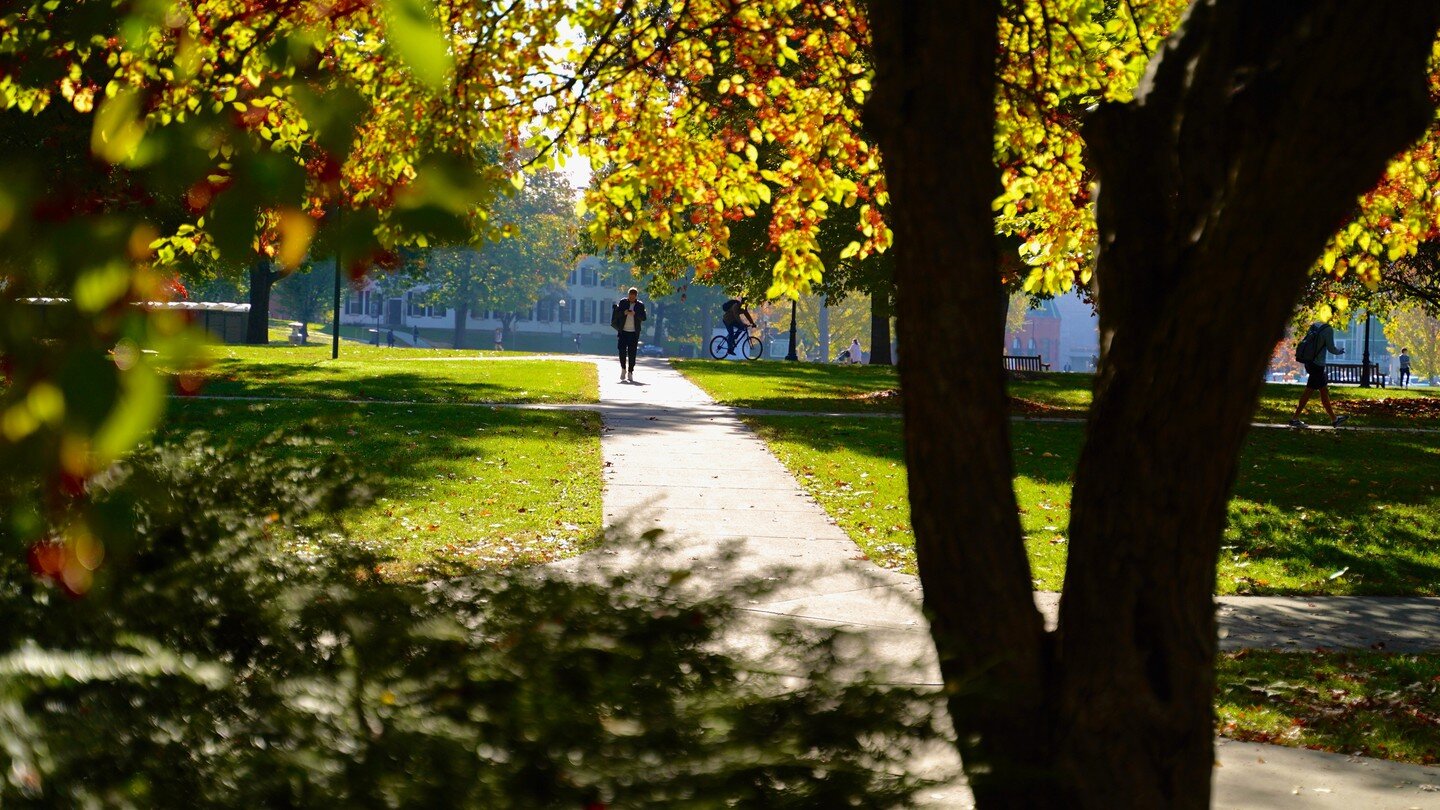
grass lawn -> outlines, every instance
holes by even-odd
[[[208,366],[177,381],[188,389],[206,395],[438,402],[531,402],[588,403],[598,401],[598,383],[594,364],[564,361],[526,360],[487,362],[475,351],[382,348],[342,344],[339,360],[331,360],[329,344],[322,346],[217,346],[210,349]]]
[[[1246,651],[1223,654],[1218,661],[1216,709],[1218,733],[1226,737],[1431,765],[1440,759],[1440,654],[1395,654],[1363,652]]]
[[[897,388],[898,378],[894,367],[796,363],[683,360],[674,362],[678,369],[718,401],[738,407],[793,411],[816,411],[844,413],[898,413],[901,402],[895,397],[874,398],[865,395]],[[1420,427],[1440,428],[1440,389],[1362,389],[1352,386],[1333,386],[1331,392],[1339,412],[1351,414],[1354,425]],[[1023,412],[1038,408],[1047,416],[1083,418],[1092,398],[1093,374],[1047,373],[1009,381],[1011,395],[1029,405]],[[1255,419],[1264,422],[1287,422],[1302,390],[1298,385],[1265,384]],[[1318,424],[1324,414],[1317,399],[1309,408],[1310,419]],[[1424,402],[1429,413],[1408,413],[1404,408]],[[1386,405],[1376,405],[1378,400],[1391,400]]]
[[[1218,593],[1440,595],[1440,472],[1440,437],[1406,433],[1354,433],[1265,429],[1253,431],[1244,452],[1218,574]],[[746,418],[799,480],[874,561],[886,567],[914,572],[900,420],[768,416]],[[1012,424],[1017,467],[1016,489],[1037,589],[1060,590],[1064,571],[1071,476],[1083,437],[1081,424],[1022,422]]]
[[[602,510],[598,415],[585,412],[551,412],[438,404],[338,406],[319,402],[223,403],[199,400],[173,400],[159,439],[201,429],[222,442],[248,444],[275,431],[317,440],[288,450],[300,454],[340,453],[372,477],[381,488],[378,503],[344,516],[348,533],[357,540],[375,543],[396,560],[388,574],[401,579],[425,576],[434,559],[474,569],[544,562],[584,551],[600,533]]]

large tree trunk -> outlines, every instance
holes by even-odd
[[[453,323],[453,335],[452,342],[453,348],[458,349],[464,348],[463,343],[465,335],[465,319],[469,311],[469,302],[466,300],[457,300],[454,304],[455,317]]]
[[[1061,613],[1060,658],[1065,664],[1060,705],[1068,740],[1109,740],[1108,746],[1069,745],[1062,752],[1062,767],[1093,806],[1207,806],[1212,756],[1215,569],[1237,462],[1272,350],[1327,239],[1353,210],[1357,196],[1377,183],[1389,158],[1421,134],[1434,112],[1425,87],[1426,59],[1440,23],[1440,3],[1416,1],[1376,8],[1350,2],[1262,3],[1235,0],[1197,4],[1152,68],[1152,81],[1132,105],[1103,108],[1085,129],[1100,182],[1097,281],[1103,353],[1095,398],[1073,490],[1069,562]]]
[[[1031,602],[1029,572],[1016,519],[1001,371],[989,351],[954,351],[955,346],[992,347],[1004,337],[989,201],[995,182],[991,151],[996,2],[871,3],[878,77],[868,119],[880,136],[892,198],[900,329],[907,351],[901,363],[911,504],[922,583],[962,753],[980,807],[1208,807],[1213,754],[1214,569],[1239,451],[1255,404],[1266,360],[1327,237],[1381,174],[1387,157],[1421,134],[1432,113],[1424,86],[1425,61],[1440,20],[1440,2],[1395,3],[1377,12],[1344,0],[1304,3],[1202,0],[1162,54],[1134,104],[1102,110],[1086,134],[1101,182],[1098,290],[1104,358],[1072,498],[1069,560],[1059,630],[1047,637]]]
[[[871,296],[871,322],[870,339],[871,347],[869,364],[891,365],[893,360],[891,349],[890,320],[892,314],[891,309],[890,294],[888,290],[880,290]]]
[[[1000,339],[1004,319],[994,304],[1000,285],[990,203],[999,178],[992,157],[998,0],[970,0],[962,3],[932,2],[875,2],[870,5],[875,45],[876,82],[866,121],[879,136],[892,203],[899,335],[906,350],[900,364],[911,515],[924,598],[944,677],[951,686],[949,705],[963,760],[978,801],[985,807],[1043,807],[1054,798],[1052,713],[1047,685],[1050,644],[1034,602],[1014,491],[1003,367],[991,353]]]
[[[263,345],[269,343],[269,316],[271,292],[275,281],[279,278],[279,274],[272,271],[270,259],[259,259],[249,267],[249,288],[248,297],[250,308],[247,319],[245,342],[251,345]]]

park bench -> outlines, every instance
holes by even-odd
[[[1005,370],[1009,372],[1032,372],[1049,371],[1050,365],[1042,362],[1042,356],[1019,356],[1003,355]]]
[[[1327,375],[1327,381],[1332,384],[1352,384],[1359,385],[1361,381],[1362,364],[1344,364],[1330,363],[1326,365]],[[1370,381],[1372,385],[1377,385],[1382,388],[1386,387],[1388,376],[1380,373],[1377,363],[1370,363]]]

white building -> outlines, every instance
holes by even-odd
[[[632,284],[629,267],[613,265],[592,255],[581,259],[564,284],[543,292],[528,309],[520,311],[512,324],[513,336],[522,345],[528,335],[553,335],[555,341],[561,336],[614,337],[609,324],[610,308]],[[398,295],[386,297],[373,280],[361,288],[347,290],[342,306],[341,321],[343,325],[394,330],[408,335],[412,328],[453,332],[455,314],[446,303],[426,303],[428,285],[419,284]],[[468,345],[483,346],[493,331],[502,326],[499,311],[479,310],[467,313],[465,328],[471,335]]]

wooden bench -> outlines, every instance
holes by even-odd
[[[1327,363],[1326,368],[1327,381],[1332,384],[1352,384],[1357,385],[1361,384],[1362,364],[1347,364]],[[1370,363],[1370,384],[1385,388],[1388,381],[1388,375],[1381,374],[1377,363]]]
[[[1042,362],[1042,356],[1019,356],[1003,355],[1005,371],[1015,372],[1022,371],[1032,372],[1049,371],[1050,365]]]

